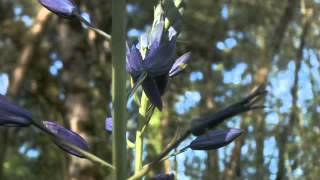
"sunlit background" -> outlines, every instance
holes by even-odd
[[[178,132],[182,132],[189,127],[190,120],[208,112],[216,111],[244,97],[261,84],[265,83],[269,92],[266,98],[261,102],[266,108],[234,117],[216,129],[223,129],[229,127],[244,129],[245,133],[233,143],[216,151],[188,151],[157,166],[148,177],[161,172],[174,172],[178,179],[308,179],[318,179],[320,172],[319,144],[320,124],[318,117],[320,110],[318,94],[320,89],[319,41],[320,33],[319,14],[320,0],[267,0],[263,1],[247,0],[230,1],[224,0],[185,0],[183,27],[177,46],[178,56],[187,51],[192,51],[193,57],[186,71],[171,81],[163,100],[164,108],[162,113],[156,113],[147,132],[147,137],[144,154],[145,163],[153,160]],[[0,0],[0,93],[5,94],[22,106],[30,110],[38,120],[54,120],[77,132],[89,141],[92,152],[111,162],[111,137],[104,129],[104,119],[111,114],[111,64],[110,45],[99,36],[81,27],[80,23],[74,20],[66,20],[53,15],[39,6],[36,0],[22,0],[18,1]],[[40,179],[54,180],[63,179],[103,179],[110,176],[110,171],[85,161],[73,158],[56,148],[47,137],[35,129],[13,128],[9,129],[0,127],[0,179],[10,180],[23,179],[29,180]],[[139,36],[150,29],[156,0],[129,0],[127,4],[128,22],[128,40],[135,43]],[[111,1],[94,0],[90,1],[76,1],[84,11],[86,17],[99,27],[107,32],[111,31]],[[133,141],[137,115],[137,106],[129,100],[128,138]],[[187,145],[195,137],[190,137],[187,141],[183,142],[178,149]],[[129,151],[129,162],[133,162],[132,151]]]

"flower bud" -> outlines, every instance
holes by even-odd
[[[155,180],[174,180],[175,177],[173,173],[168,174],[160,173],[162,174],[158,174],[152,178],[150,179]]]
[[[112,126],[113,128],[112,123],[112,117],[107,117],[105,120],[105,129],[108,133],[112,133]]]
[[[0,96],[0,126],[16,127],[20,127],[29,126],[32,122],[32,116],[30,112],[8,100],[5,96],[1,95]]]
[[[237,129],[231,128],[233,129],[212,131],[206,134],[199,136],[194,140],[193,140],[189,146],[192,150],[212,150],[220,148],[226,146],[242,134],[242,130],[241,129]]]
[[[39,3],[50,11],[58,15],[59,16],[67,18],[71,18],[75,16],[75,13],[80,14],[79,8],[76,5],[73,1],[74,0],[39,0]]]
[[[43,121],[43,125],[53,134],[58,138],[57,140],[54,140],[54,143],[63,150],[69,153],[78,157],[83,158],[83,156],[79,153],[69,147],[62,142],[59,142],[59,139],[60,139],[83,150],[88,151],[89,148],[87,143],[81,136],[74,132],[65,128],[62,126],[56,123],[49,121]]]

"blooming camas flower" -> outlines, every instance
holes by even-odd
[[[162,108],[161,94],[163,95],[169,77],[172,77],[178,74],[183,68],[182,64],[185,64],[191,57],[190,52],[182,56],[176,61],[175,57],[176,57],[175,51],[176,47],[177,32],[171,27],[168,29],[168,33],[164,31],[164,22],[160,21],[155,25],[150,34],[148,38],[146,34],[141,36],[139,43],[127,49],[126,69],[128,73],[130,73],[135,82],[143,72],[147,72],[148,74],[146,78],[142,83],[143,90],[149,99],[152,104],[154,104],[160,111]]]
[[[194,140],[193,140],[189,146],[192,150],[212,150],[217,149],[223,147],[227,145],[242,134],[242,130],[241,129],[237,129],[231,128],[233,129],[226,130],[222,130],[212,131],[207,134],[201,135],[203,136],[199,136]]]
[[[79,135],[76,133],[70,130],[69,130],[58,124],[50,121],[43,121],[43,125],[52,133],[58,138],[62,139],[62,140],[67,142],[77,147],[86,151],[89,149],[87,142]],[[59,142],[58,140],[54,140],[54,143],[63,150],[69,153],[78,157],[83,158],[83,156],[82,155],[63,144],[63,142]]]
[[[9,126],[18,127],[29,126],[32,122],[32,116],[30,112],[8,100],[5,96],[1,95],[0,96],[0,125],[3,126]]]
[[[75,16],[75,13],[80,14],[80,10],[79,9],[76,5],[73,0],[39,0],[39,3],[49,10],[50,11],[62,17],[69,18],[71,18]]]

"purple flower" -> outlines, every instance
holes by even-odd
[[[80,14],[80,10],[79,9],[76,5],[73,0],[38,0],[40,1],[38,2],[50,11],[58,15],[59,16],[67,18],[71,18],[75,16],[75,14]]]
[[[18,127],[22,127],[30,125],[32,122],[32,116],[30,112],[8,100],[5,96],[1,95],[0,96],[0,126]]]
[[[48,121],[43,121],[43,125],[52,133],[58,138],[59,138],[66,142],[71,144],[83,150],[88,151],[89,148],[87,143],[81,136],[74,132],[65,128],[62,126],[54,122]],[[59,140],[54,140],[55,144],[63,150],[69,153],[78,157],[83,158],[83,156],[82,155],[63,144],[63,142],[59,142]]]
[[[237,129],[231,128],[233,129],[212,131],[206,134],[199,136],[194,140],[193,140],[189,146],[191,149],[196,150],[212,150],[217,149],[223,147],[227,145],[242,134],[242,130],[241,129]]]
[[[163,94],[168,81],[168,77],[172,77],[178,74],[181,70],[179,72],[179,67],[190,59],[190,52],[189,55],[184,55],[177,60],[180,60],[176,62],[176,44],[177,32],[171,27],[166,31],[164,31],[164,22],[161,21],[154,25],[152,30],[148,37],[146,34],[141,36],[138,44],[131,47],[131,49],[127,48],[126,68],[127,72],[129,72],[135,82],[143,72],[147,72],[148,74],[142,84],[143,89],[152,104],[154,104],[160,111],[162,108],[162,104],[161,97]]]
[[[173,173],[168,174],[164,174],[162,173],[157,175],[150,179],[155,180],[174,180],[175,177]]]
[[[112,123],[112,117],[107,117],[105,120],[105,129],[108,133],[112,133],[112,126],[113,128]]]

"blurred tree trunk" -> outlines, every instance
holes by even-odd
[[[256,143],[256,156],[255,160],[256,172],[256,176],[259,177],[265,177],[264,155],[264,148],[265,128],[265,115],[262,110],[255,110],[250,117],[251,122],[254,124],[254,136]],[[265,63],[272,59],[272,55],[270,56],[269,57],[267,53],[263,58],[257,71],[256,70],[256,75],[254,79],[254,82],[253,87],[256,88],[260,85],[264,84],[265,83],[267,79],[268,73],[271,67],[271,66]],[[264,104],[264,99],[262,103],[260,104]],[[267,48],[266,45],[265,48]]]
[[[233,149],[230,160],[226,165],[226,167],[224,173],[223,179],[230,180],[237,179],[237,178],[241,179],[241,149],[244,144],[245,140],[245,138],[241,138],[236,141],[235,142],[235,146]],[[240,125],[240,129],[246,129],[246,124],[244,120],[242,120]]]
[[[297,105],[298,97],[298,88],[299,78],[298,76],[301,69],[301,65],[303,60],[303,52],[305,45],[305,40],[307,36],[311,21],[311,17],[302,17],[305,21],[303,27],[302,33],[301,34],[299,47],[297,51],[297,54],[294,62],[295,62],[294,80],[293,85],[291,89],[291,94],[292,98],[291,105],[291,112],[289,116],[289,120],[288,124],[284,125],[281,130],[277,139],[278,146],[279,150],[278,171],[277,172],[276,179],[279,180],[284,179],[286,174],[285,169],[287,169],[285,167],[286,155],[291,152],[288,152],[288,136],[292,134],[294,130],[293,130],[296,124],[299,120],[299,109]],[[311,11],[311,15],[307,13],[307,15],[312,16],[312,12]]]
[[[38,12],[34,25],[29,29],[29,30],[21,39],[25,40],[26,44],[22,44],[24,45],[19,56],[18,55],[17,63],[16,67],[12,71],[10,77],[11,77],[10,86],[8,90],[8,95],[14,99],[18,94],[24,79],[33,54],[44,31],[45,25],[50,16],[50,12],[43,8]],[[0,179],[4,179],[3,170],[7,151],[8,151],[11,134],[9,129],[3,129],[0,132]]]
[[[278,53],[280,47],[289,23],[293,17],[293,13],[296,6],[299,0],[293,0],[295,1],[288,0],[284,13],[280,19],[278,24],[275,29],[270,35],[266,31],[266,36],[260,38],[263,38],[264,46],[262,50],[263,54],[257,68],[254,79],[253,86],[255,88],[260,85],[266,82],[269,71],[271,67],[271,61],[274,55]],[[256,175],[258,177],[265,177],[264,157],[263,150],[264,152],[265,122],[265,116],[261,110],[260,110],[253,113],[250,119],[254,122],[254,126],[256,146],[256,159],[255,157]],[[229,163],[224,173],[226,179],[235,179],[238,175],[238,179],[242,172],[237,172],[241,169],[240,164],[241,148],[244,142],[242,141],[237,141]],[[242,120],[241,127],[244,125]],[[275,37],[270,39],[270,36]]]
[[[204,175],[204,179],[206,180],[215,179],[220,179],[219,164],[219,160],[218,156],[217,151],[208,151],[207,156],[208,156],[206,162],[206,170]]]
[[[9,131],[10,130],[1,128],[0,136],[1,140],[0,142],[1,146],[0,151],[0,179],[4,179],[5,175],[4,177],[3,171],[4,167],[4,163],[8,147],[8,135]]]
[[[66,101],[67,111],[68,109],[67,118],[69,120],[70,126],[71,129],[76,132],[81,136],[88,141],[88,137],[87,133],[83,130],[83,124],[89,119],[87,103],[88,101],[83,94],[79,93],[80,94],[71,94],[67,97]],[[71,180],[95,180],[94,176],[91,173],[93,172],[88,170],[88,169],[92,168],[93,164],[89,161],[85,159],[81,159],[76,157],[71,156],[71,160],[69,166],[69,174]]]
[[[204,85],[202,96],[203,100],[201,106],[203,107],[200,109],[204,109],[206,111],[214,111],[216,106],[213,101],[213,97],[214,91],[212,87],[212,84],[208,82],[212,81],[212,77],[213,75],[211,70],[211,66],[208,65],[203,68],[204,75],[205,73],[204,80],[205,85]],[[219,164],[219,157],[217,151],[208,151],[207,154],[206,165],[206,169],[204,175],[204,179],[209,180],[213,178],[216,179],[220,179]],[[206,112],[202,112],[200,113],[204,113]]]
[[[65,89],[65,94],[66,98],[65,101],[67,125],[72,130],[77,133],[82,137],[90,144],[89,139],[89,133],[85,128],[90,117],[90,104],[89,89],[88,85],[90,68],[89,63],[97,59],[87,59],[85,52],[77,52],[76,49],[81,48],[87,44],[83,42],[83,33],[77,33],[70,24],[62,23],[58,24],[57,28],[59,49],[59,54],[64,63],[64,66],[67,70],[62,73]],[[90,161],[72,156],[71,155],[68,169],[70,180],[96,180],[95,176],[94,165]],[[88,74],[84,76],[83,72],[87,72]]]
[[[271,35],[275,37],[270,39],[270,34],[265,37],[264,56],[261,61],[260,67],[256,73],[255,81],[254,86],[256,86],[260,84],[265,83],[268,75],[268,73],[271,67],[271,63],[269,63],[278,52],[280,47],[289,23],[293,19],[294,11],[299,0],[292,1],[288,0],[284,13],[280,19],[277,27]],[[255,123],[255,127],[256,151],[256,166],[257,170],[256,177],[265,177],[265,172],[266,170],[264,164],[264,155],[263,153],[264,149],[265,127],[265,117],[262,111],[255,111],[252,119]]]

